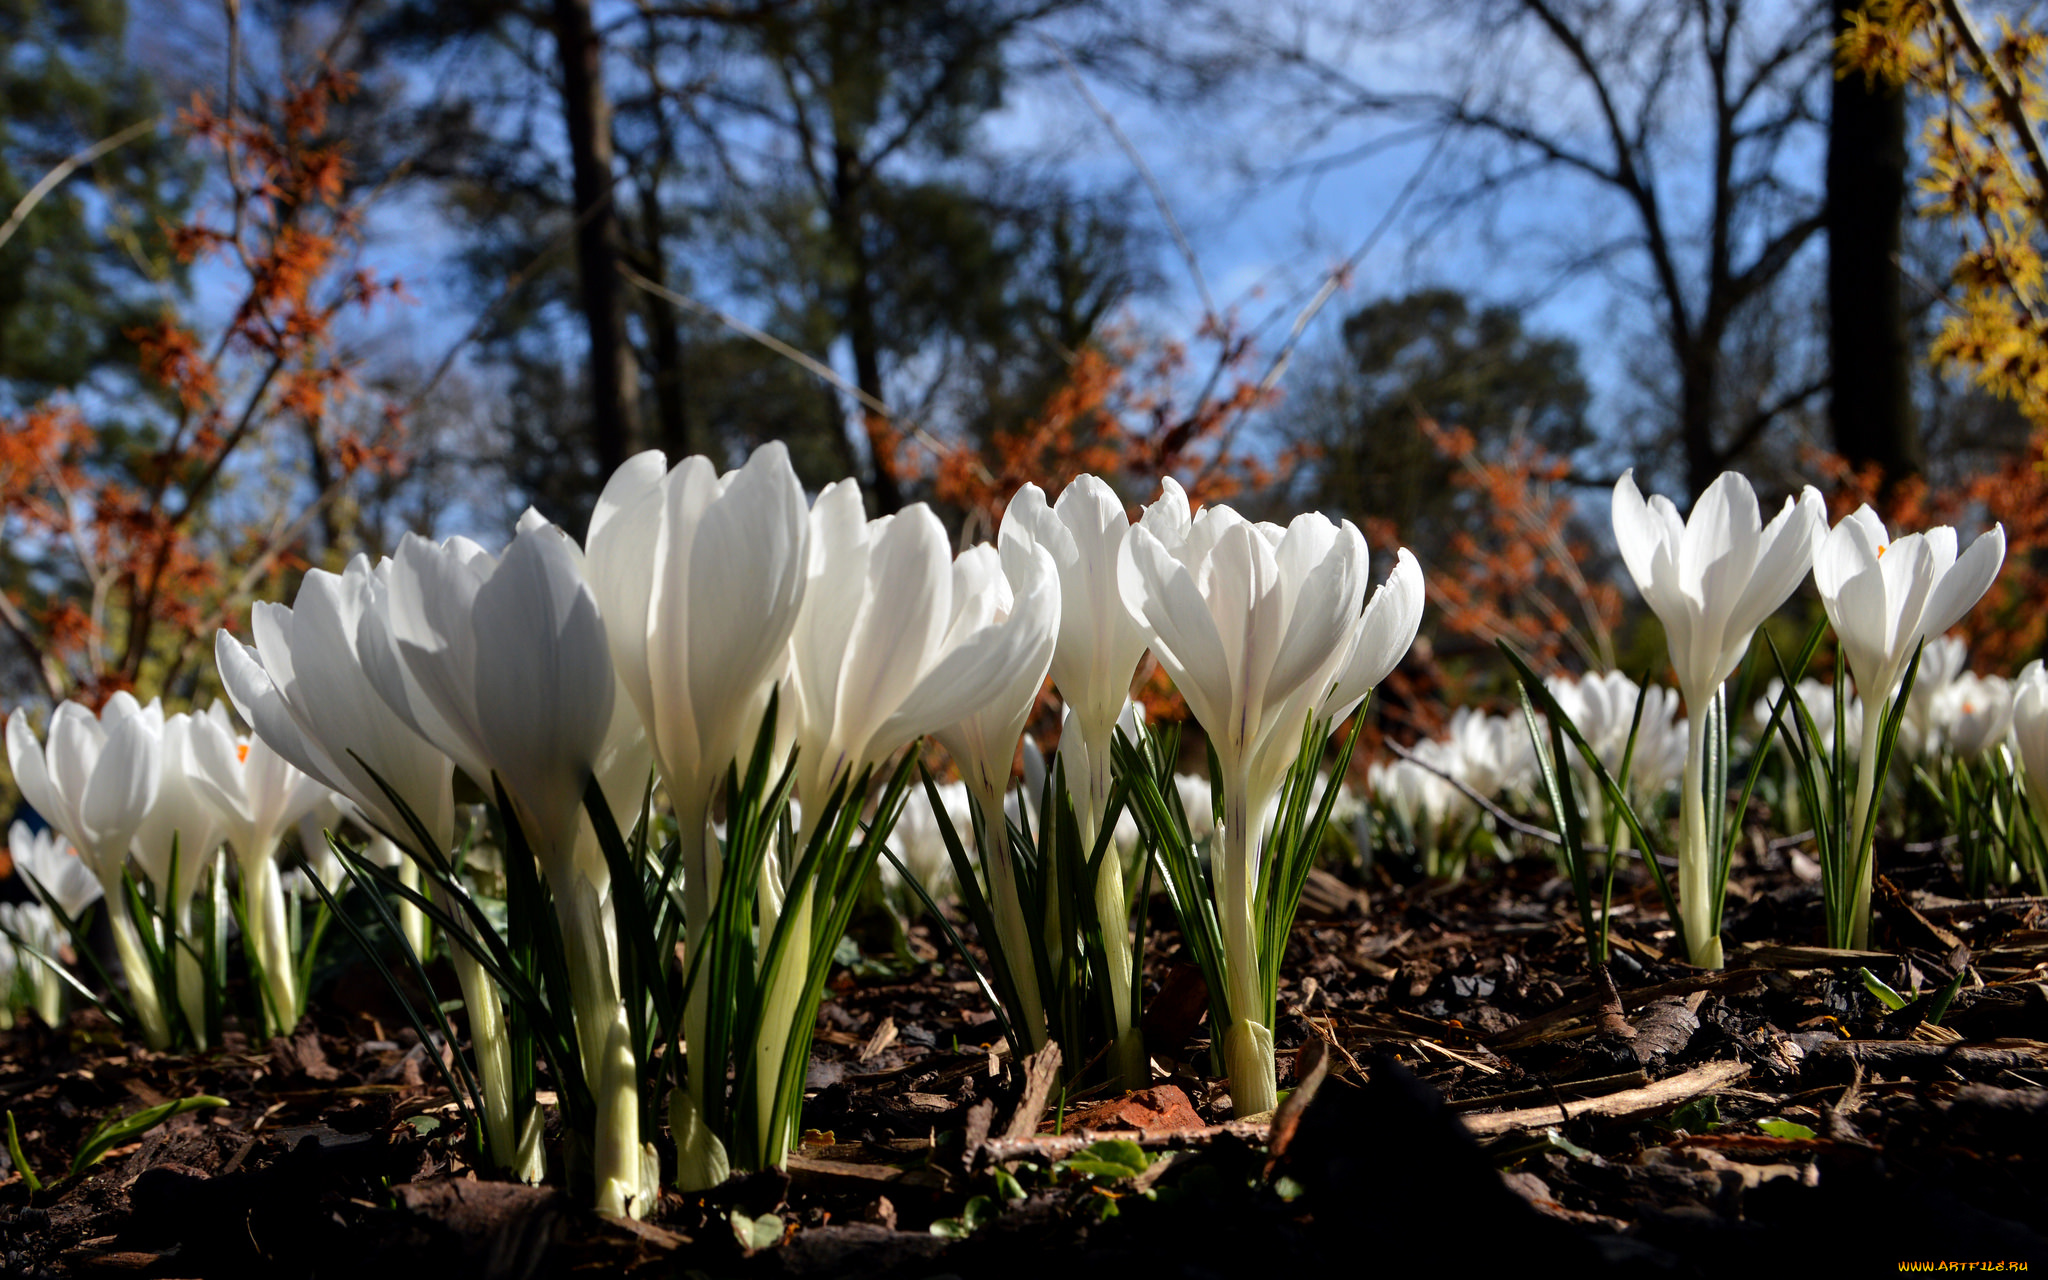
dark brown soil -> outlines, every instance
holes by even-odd
[[[1274,1124],[1228,1124],[1227,1094],[1208,1080],[1202,993],[1167,927],[1152,936],[1148,1028],[1160,1086],[1132,1100],[1053,1094],[1039,1124],[1026,1065],[989,1053],[995,1030],[964,968],[936,960],[889,977],[837,973],[819,1024],[803,1148],[787,1173],[743,1177],[710,1196],[667,1195],[645,1224],[599,1219],[556,1190],[479,1181],[461,1157],[454,1110],[431,1060],[360,973],[345,973],[294,1038],[173,1058],[122,1044],[94,1014],[0,1036],[0,1104],[13,1112],[31,1168],[58,1173],[100,1117],[202,1092],[228,1098],[228,1108],[186,1115],[33,1196],[17,1173],[0,1182],[0,1244],[6,1275],[521,1276],[566,1274],[859,1276],[1127,1274],[1147,1277],[1362,1271],[1415,1263],[1454,1275],[1520,1269],[1720,1277],[1827,1266],[1829,1276],[1900,1271],[1900,1262],[2048,1264],[2048,902],[1959,900],[1941,865],[1889,850],[1876,953],[1850,956],[1817,949],[1818,893],[1766,848],[1730,889],[1730,969],[1712,974],[1670,961],[1654,895],[1624,899],[1610,968],[1620,1008],[1604,1011],[1566,887],[1541,864],[1523,863],[1448,886],[1401,886],[1370,876],[1370,908],[1342,886],[1319,884],[1283,971],[1281,1085],[1304,1082]],[[1055,1169],[1069,1122],[1142,1132],[1152,1164],[1136,1179]],[[1911,1001],[1892,1012],[1863,981],[1864,968]],[[1935,1026],[1936,999],[1958,971],[1963,981]],[[996,1169],[1026,1198],[1005,1204]]]

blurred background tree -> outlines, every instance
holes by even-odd
[[[161,124],[164,108],[153,81],[128,58],[128,18],[123,4],[74,0],[0,0],[0,405],[21,408],[43,395],[113,374],[120,382],[105,389],[119,395],[135,393],[133,349],[124,332],[153,318],[165,290],[177,289],[186,275],[163,242],[162,223],[178,221],[189,206],[195,177],[191,157]],[[68,178],[38,194],[33,207],[22,207],[37,185],[71,160]]]
[[[1527,333],[1519,313],[1503,306],[1483,305],[1448,289],[1430,289],[1368,304],[1343,318],[1340,345],[1318,353],[1293,373],[1294,391],[1278,412],[1277,429],[1314,452],[1290,491],[1289,501],[1362,522],[1386,520],[1426,565],[1441,561],[1455,532],[1472,521],[1472,497],[1451,482],[1460,465],[1433,442],[1420,425],[1427,419],[1463,427],[1481,453],[1499,457],[1513,442],[1525,440],[1554,458],[1568,458],[1593,442],[1590,389],[1581,372],[1576,345],[1563,338]]]
[[[400,4],[371,21],[378,55],[442,78],[430,101],[403,107],[401,136],[435,140],[408,163],[461,232],[476,305],[489,309],[480,349],[507,377],[507,471],[550,514],[577,524],[603,475],[637,447],[728,454],[769,435],[789,441],[807,482],[860,473],[879,510],[898,508],[915,482],[898,457],[904,427],[862,404],[889,404],[900,418],[982,435],[1029,417],[1113,310],[1158,283],[1141,214],[1126,198],[999,155],[981,127],[1019,81],[1043,75],[1043,56],[1019,54],[1046,24],[1091,17],[1086,0],[996,4],[948,0],[830,3],[763,0],[739,6],[651,6],[592,14],[586,4]],[[802,351],[848,363],[845,389],[794,372],[711,316],[736,298],[766,332]]]

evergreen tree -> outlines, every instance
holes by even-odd
[[[181,145],[168,129],[147,127],[163,110],[151,81],[123,52],[128,15],[121,0],[0,0],[0,222],[5,222],[29,192],[69,158],[136,126],[140,133],[72,173],[26,212],[0,249],[0,404],[24,405],[55,390],[80,386],[102,372],[132,373],[137,365],[135,347],[123,333],[156,314],[155,289],[180,280],[159,228],[180,221],[194,178]]]
[[[1465,295],[1446,289],[1430,289],[1368,304],[1345,318],[1340,346],[1304,371],[1293,399],[1282,412],[1281,429],[1290,442],[1309,446],[1315,456],[1305,471],[1309,502],[1335,517],[1389,519],[1405,544],[1427,559],[1436,556],[1463,519],[1454,507],[1462,493],[1451,482],[1452,461],[1443,457],[1417,426],[1418,417],[1471,432],[1482,452],[1519,434],[1564,459],[1593,440],[1587,416],[1591,392],[1580,370],[1577,347],[1567,339],[1528,333],[1516,311],[1502,306],[1475,306]]]

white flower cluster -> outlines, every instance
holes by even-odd
[[[190,948],[173,944],[190,926],[193,895],[224,844],[232,850],[245,897],[249,947],[268,987],[267,1009],[274,1025],[295,1021],[301,1001],[287,939],[277,854],[283,834],[329,795],[326,789],[285,760],[260,738],[238,734],[224,706],[217,703],[201,712],[165,714],[158,699],[143,705],[126,692],[114,694],[98,715],[75,701],[58,705],[44,742],[37,740],[21,708],[9,717],[5,731],[8,760],[25,799],[59,831],[112,909],[112,932],[145,1037],[158,1048],[171,1042],[176,1012],[202,1045],[205,1041],[199,971]],[[172,935],[154,938],[156,950],[177,953],[177,990],[159,991],[144,959],[140,929],[164,930],[166,920]],[[121,883],[130,867],[152,886],[161,909],[160,921],[139,921],[131,915]],[[67,883],[78,883],[78,871],[66,867]]]
[[[70,942],[50,906],[37,902],[0,904],[0,1025],[9,1024],[24,1008],[33,1008],[47,1026],[60,1023],[65,1005],[65,983],[49,966],[62,958]],[[74,919],[101,896],[98,881],[72,852],[63,837],[47,830],[33,833],[19,819],[10,826],[8,845],[16,875],[34,880],[57,908]]]
[[[849,787],[928,734],[946,745],[963,778],[943,802],[955,830],[970,802],[998,836],[1022,730],[1049,672],[1069,711],[1061,753],[1085,839],[1105,821],[1115,725],[1147,648],[1171,676],[1223,763],[1218,889],[1234,995],[1263,1043],[1270,1094],[1270,1010],[1257,1006],[1259,959],[1246,950],[1259,834],[1309,726],[1341,723],[1408,650],[1424,598],[1419,565],[1401,551],[1387,585],[1369,594],[1367,547],[1356,527],[1309,513],[1281,528],[1214,505],[1197,512],[1171,479],[1136,524],[1104,481],[1084,475],[1051,502],[1029,485],[1012,500],[996,542],[955,553],[939,517],[921,503],[873,520],[852,480],[807,497],[779,442],[724,474],[707,458],[633,457],[609,479],[582,541],[529,511],[501,554],[462,537],[436,542],[408,535],[389,559],[306,573],[293,604],[257,603],[249,645],[222,631],[215,649],[222,684],[254,735],[237,737],[223,709],[178,715],[118,693],[100,714],[64,703],[40,742],[19,709],[7,723],[8,756],[25,796],[70,842],[106,897],[118,902],[130,860],[179,919],[222,844],[231,849],[248,908],[247,943],[278,1019],[297,1016],[296,959],[286,949],[278,838],[314,811],[351,814],[426,865],[456,849],[453,775],[459,768],[525,839],[557,913],[581,1062],[599,1114],[591,1169],[599,1208],[623,1214],[650,1204],[655,1160],[638,1135],[640,1073],[623,991],[612,869],[583,804],[594,781],[621,831],[634,827],[651,773],[677,828],[683,935],[695,947],[710,928],[721,869],[711,809],[775,705],[774,764],[793,762],[799,851]],[[766,855],[755,924],[764,942],[785,916],[808,949],[811,922],[833,909],[786,848]],[[183,992],[153,992],[136,919],[111,912],[126,974],[152,1044],[168,1044]],[[757,1061],[778,1062],[810,966],[800,955],[767,975]],[[677,1125],[684,1184],[718,1173],[717,1139],[692,1122],[720,1068],[693,1064]],[[457,960],[488,1097],[503,1097],[492,985]],[[917,798],[897,842],[911,872],[941,891],[951,873],[928,801]],[[1106,863],[1093,895],[1118,946],[1127,947],[1121,866]],[[981,850],[1004,952],[1015,946],[999,847]],[[709,983],[694,984],[681,1019],[685,1042],[704,1044]],[[494,1153],[526,1143],[508,1106],[490,1108]],[[760,1124],[771,1124],[781,1073],[761,1071]],[[1119,1023],[1136,1032],[1127,976],[1111,994]],[[1189,819],[1202,832],[1215,810],[1190,795]],[[789,1137],[762,1131],[758,1148],[775,1158]],[[310,868],[325,881],[334,870],[317,849]],[[1118,1051],[1143,1070],[1135,1036]]]

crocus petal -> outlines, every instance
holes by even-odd
[[[471,693],[483,741],[491,744],[490,760],[510,793],[530,810],[541,829],[535,836],[572,841],[583,792],[610,725],[615,687],[603,621],[573,556],[570,538],[550,525],[519,534],[487,580],[476,591],[469,625],[475,638]]]
[[[1735,472],[1724,472],[1702,493],[1686,523],[1678,560],[1686,591],[1701,604],[1704,617],[1727,620],[1753,578],[1761,541],[1761,522],[1755,493],[1746,478]]]
[[[1184,490],[1171,476],[1162,477],[1160,496],[1141,513],[1138,526],[1147,530],[1165,546],[1172,547],[1189,535],[1192,522],[1190,503]]]
[[[1375,590],[1360,622],[1358,639],[1327,703],[1335,717],[1347,716],[1352,708],[1391,673],[1411,647],[1417,633],[1426,595],[1425,581],[1417,559],[1404,548],[1397,551],[1396,564],[1387,581]]]
[[[944,528],[927,506],[916,504],[897,514],[875,540],[870,562],[872,592],[861,608],[846,646],[839,685],[834,734],[851,762],[873,759],[869,741],[917,686],[927,660],[938,651],[952,615],[952,572]]]
[[[1928,601],[1920,630],[1921,636],[1937,636],[1956,624],[1987,592],[2001,570],[2007,540],[2000,524],[1976,539],[1943,576]]]
[[[1135,526],[1119,560],[1120,591],[1127,608],[1150,628],[1152,653],[1164,665],[1197,719],[1204,724],[1222,724],[1229,710],[1228,660],[1215,621],[1186,567],[1174,557],[1148,527]]]
[[[1013,543],[1003,549],[1004,581],[988,591],[1010,599],[1005,616],[963,639],[932,670],[876,737],[884,743],[916,735],[922,724],[939,735],[988,804],[1008,786],[1012,758],[1052,660],[1062,604],[1056,567],[1047,549]],[[967,709],[947,720],[948,713],[959,706]]]
[[[47,771],[43,746],[37,740],[22,709],[16,708],[6,721],[6,747],[10,769],[24,799],[47,821],[62,830],[76,825],[75,815],[66,813]]]
[[[1664,522],[1653,514],[1634,482],[1632,468],[1625,471],[1615,485],[1611,503],[1612,521],[1618,546],[1624,562],[1640,590],[1646,592],[1653,579],[1653,557],[1660,546],[1664,545],[1668,535]]]
[[[161,732],[140,715],[121,720],[109,732],[79,806],[80,817],[91,838],[103,843],[102,859],[113,850],[124,848],[154,802],[159,788],[162,745]]]
[[[377,682],[386,702],[403,714],[410,707],[413,726],[471,773],[472,780],[487,791],[492,785],[486,766],[493,753],[483,728],[473,678],[478,666],[478,637],[489,633],[474,625],[475,601],[490,569],[452,541],[441,546],[407,533],[392,561],[385,604],[391,636],[404,667],[438,720],[429,717],[411,695],[410,687],[395,701],[387,679]]]
[[[1281,583],[1293,586],[1283,606],[1287,613],[1287,629],[1272,664],[1267,696],[1285,695],[1322,672],[1333,659],[1342,660],[1339,652],[1356,628],[1365,591],[1368,554],[1363,537],[1348,520],[1338,527],[1316,513],[1299,516],[1290,526],[1275,559]]]
[[[687,625],[690,701],[697,717],[705,764],[721,773],[739,749],[742,734],[751,730],[741,716],[780,658],[783,640],[794,627],[805,585],[807,516],[802,490],[783,445],[776,441],[759,449],[706,512],[691,551],[690,586],[695,607]]]
[[[648,723],[657,720],[650,678],[650,613],[660,587],[655,582],[655,567],[661,558],[664,512],[662,486],[667,467],[662,452],[655,450],[635,455],[613,473],[599,497],[586,537],[585,569],[606,624],[614,667],[622,684]]]
[[[1746,650],[1749,636],[1786,601],[1807,573],[1814,553],[1814,530],[1825,526],[1824,505],[1818,491],[1809,486],[1803,490],[1796,502],[1789,500],[1760,536],[1754,573],[1730,613],[1729,634],[1731,641],[1739,638]]]
[[[252,725],[255,735],[302,771],[324,780],[329,787],[341,787],[342,772],[324,749],[306,738],[254,649],[237,641],[224,629],[216,634],[215,661],[225,691],[243,719]]]

